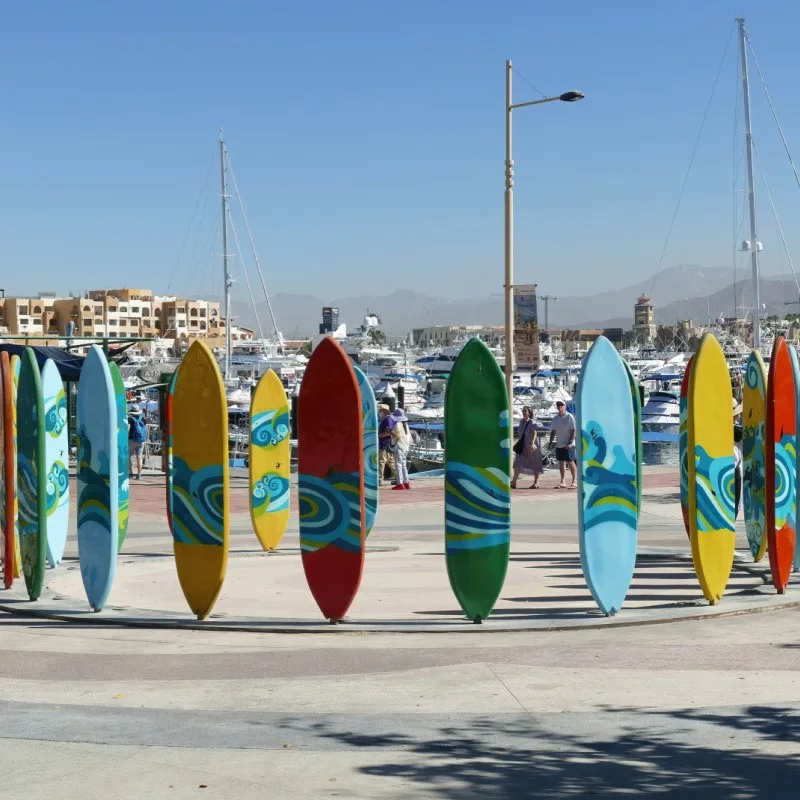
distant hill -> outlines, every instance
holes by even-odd
[[[650,295],[656,307],[657,321],[671,325],[678,319],[690,318],[697,322],[706,322],[710,310],[712,318],[733,316],[734,290],[731,267],[705,267],[683,264],[664,269],[659,275],[629,286],[589,296],[563,296],[550,304],[549,321],[551,326],[577,328],[632,327],[635,300],[643,293]],[[271,299],[278,327],[286,338],[306,337],[317,332],[323,306],[330,305],[340,308],[340,322],[346,322],[350,331],[358,327],[368,310],[382,318],[382,328],[388,335],[399,335],[413,328],[435,325],[503,324],[503,303],[499,295],[455,301],[439,296],[430,296],[408,289],[398,290],[387,295],[364,295],[353,297],[323,298],[310,294],[277,293]],[[767,313],[786,313],[785,300],[796,298],[794,283],[765,277],[762,281],[762,302],[767,305]],[[250,304],[237,299],[232,302],[238,324],[255,328],[255,318]],[[749,279],[736,283],[737,304],[752,307]],[[265,333],[272,328],[265,302],[256,305]],[[544,306],[539,302],[540,325],[544,325]]]

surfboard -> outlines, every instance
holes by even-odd
[[[253,528],[264,551],[272,551],[277,548],[285,532],[288,523],[290,507],[290,430],[288,397],[278,375],[271,368],[261,376],[253,394],[250,411],[249,480],[250,484],[250,512]]]
[[[488,618],[502,590],[508,566],[510,546],[510,480],[511,452],[508,397],[504,377],[493,354],[479,338],[473,338],[465,345],[454,363],[447,383],[445,399],[445,551],[448,576],[453,593],[466,616],[476,624]]]
[[[773,584],[778,593],[783,593],[789,581],[794,556],[796,533],[796,431],[796,389],[789,348],[784,338],[778,335],[774,343],[768,374],[766,413],[766,523],[769,561]]]
[[[117,434],[117,409],[112,375],[105,355],[100,347],[92,344],[82,365],[77,396],[78,458],[78,487],[77,532],[81,576],[88,601],[93,610],[100,611],[105,605],[114,580],[119,542],[118,517],[119,490]]]
[[[22,575],[22,563],[19,534],[19,478],[17,468],[17,434],[18,430],[17,419],[17,398],[21,361],[17,354],[10,357],[10,363],[12,378],[12,406],[14,459],[15,463],[14,476],[14,546],[15,550],[14,569],[14,578],[19,579]]]
[[[52,567],[57,566],[62,560],[66,544],[69,519],[70,498],[69,493],[69,453],[66,394],[58,369],[52,359],[47,359],[42,367],[41,381],[44,403],[45,425],[45,452],[44,473],[46,477],[47,505],[47,562]]]
[[[641,425],[641,414],[642,410],[639,386],[627,361],[622,358],[622,362],[627,374],[630,386],[633,404],[636,462],[637,515],[637,518],[641,512],[642,476],[643,457],[642,448]]]
[[[577,456],[579,541],[582,568],[587,585],[598,606],[608,616],[614,616],[621,608],[633,577],[636,559],[638,512],[638,459],[635,412],[630,401],[630,382],[623,361],[609,340],[601,335],[595,342],[584,359],[576,395],[577,426],[580,436]]]
[[[19,515],[19,532],[22,569],[30,601],[38,600],[42,590],[47,557],[47,492],[45,438],[45,418],[40,371],[33,348],[26,347],[20,359],[20,372],[17,396],[17,460]]]
[[[334,623],[344,618],[357,593],[363,572],[365,549],[365,509],[361,399],[354,370],[346,354],[332,338],[326,337],[314,350],[305,371],[298,399],[298,475],[301,557],[308,586],[324,617]]]
[[[110,361],[108,365],[111,376],[114,392],[117,424],[116,431],[117,440],[118,480],[117,516],[118,522],[118,552],[120,551],[126,535],[129,517],[129,469],[130,471],[128,444],[129,439],[127,397],[121,373],[117,364]]]
[[[735,544],[734,521],[735,483],[731,382],[724,353],[712,333],[703,336],[691,368],[687,400],[688,416],[688,489],[690,532],[693,562],[704,595],[711,605],[716,605],[724,592],[732,568]]]
[[[172,413],[174,389],[177,378],[178,370],[176,369],[173,373],[168,384],[166,394],[164,406],[164,435],[167,453],[166,466],[166,506],[168,523],[171,535],[174,535],[172,523],[173,452],[172,433]]]
[[[0,524],[2,524],[3,542],[3,581],[5,589],[11,588],[14,579],[15,551],[15,524],[15,486],[16,462],[13,409],[13,382],[9,357],[7,352],[3,351],[0,355],[0,450],[3,459],[0,468],[2,476],[2,485],[0,489]]]
[[[798,422],[796,425],[796,435],[800,428],[800,360],[798,356],[797,348],[793,345],[789,345],[795,389],[795,402],[796,418]],[[800,478],[798,478],[798,469],[800,469],[800,447],[796,440],[795,455],[795,459],[794,506],[795,532],[797,532],[797,514],[800,507]],[[792,571],[796,572],[800,571],[800,549],[795,542]]]
[[[682,516],[687,536],[691,538],[689,519],[688,496],[688,458],[688,391],[691,367],[693,360],[692,356],[686,365],[681,384],[679,403],[679,480],[680,500]]]
[[[743,502],[746,531],[749,548],[755,562],[760,561],[765,554],[767,546],[766,523],[766,403],[767,373],[761,354],[754,349],[747,360],[743,390],[743,436],[742,440]]]
[[[195,340],[182,360],[175,383],[172,400],[172,523],[174,554],[179,581],[189,607],[202,620],[210,613],[222,587],[226,571],[229,545],[229,489],[228,420],[225,388],[214,356],[204,342]]]
[[[358,384],[362,415],[365,510],[365,536],[368,537],[374,526],[378,510],[379,496],[378,453],[378,431],[377,404],[374,392],[370,383],[364,374],[358,367],[353,366]]]

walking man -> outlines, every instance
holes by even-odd
[[[141,409],[135,406],[130,409],[128,418],[129,442],[129,474],[138,480],[141,476],[142,466],[142,453],[144,444],[147,440],[147,430],[142,418],[142,413]],[[133,472],[132,462],[136,462],[136,473]]]
[[[550,444],[551,448],[555,439],[556,457],[558,462],[561,482],[555,488],[559,489],[567,488],[565,481],[566,465],[569,466],[571,477],[570,489],[576,489],[575,439],[576,435],[576,424],[574,416],[566,411],[566,404],[561,399],[556,403],[558,414],[551,422]]]

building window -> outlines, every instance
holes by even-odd
[[[200,324],[200,330],[206,330],[206,323],[205,321],[201,321]]]
[[[93,323],[91,318],[84,318],[83,321],[83,326],[86,327],[91,327]]]
[[[120,313],[127,313],[127,307],[125,306],[119,306],[118,309]]]
[[[201,308],[200,311],[200,317],[206,317],[207,313],[207,311],[205,308]]]
[[[198,321],[194,319],[192,319],[190,324],[191,326],[196,328],[198,325]]]
[[[191,308],[189,312],[190,316],[195,317],[199,316],[198,315],[198,309],[196,308]]]

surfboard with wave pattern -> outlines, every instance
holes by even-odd
[[[263,549],[269,551],[276,549],[285,533],[290,513],[290,426],[288,397],[278,375],[270,368],[261,377],[253,394],[250,413],[249,478],[250,491],[249,502],[252,525]]]
[[[171,507],[173,543],[179,581],[188,604],[199,619],[204,619],[212,609],[222,587],[227,565],[229,541],[229,508],[228,416],[225,390],[217,363],[208,347],[200,340],[193,342],[180,365],[174,387],[172,401],[172,466]]]
[[[12,378],[12,403],[13,433],[15,468],[14,473],[14,545],[15,549],[14,570],[14,578],[19,579],[22,575],[22,563],[19,536],[19,508],[18,485],[18,475],[16,467],[18,426],[17,421],[17,398],[21,361],[17,354],[10,357],[10,363]]]
[[[69,455],[66,394],[58,369],[52,359],[46,359],[41,372],[41,380],[44,402],[45,424],[45,467],[47,499],[47,562],[54,567],[62,561],[66,544],[69,519],[70,496],[69,491]]]
[[[688,504],[693,563],[704,595],[711,605],[717,605],[724,592],[732,568],[735,544],[734,523],[735,484],[731,381],[723,351],[713,334],[707,332],[702,339],[692,364],[687,398],[688,420]]]
[[[77,398],[78,458],[77,538],[82,581],[90,606],[96,611],[101,611],[107,601],[114,580],[119,542],[118,523],[118,493],[117,410],[112,377],[105,354],[97,345],[92,345],[82,365]]]
[[[502,589],[507,571],[510,548],[510,479],[511,451],[508,400],[504,377],[493,354],[480,339],[473,338],[464,346],[454,364],[447,384],[445,402],[445,548],[447,572],[452,590],[465,615],[474,622],[481,622],[489,617]]]
[[[20,548],[22,561],[22,570],[30,599],[37,600],[42,590],[47,556],[47,496],[46,487],[45,420],[40,371],[33,348],[26,347],[20,359],[20,374],[17,395],[17,458]]]
[[[298,479],[301,557],[309,588],[324,617],[335,623],[344,617],[357,594],[363,570],[365,549],[365,518],[362,411],[358,385],[352,365],[341,347],[328,336],[314,350],[305,371],[298,400]]]
[[[766,418],[766,527],[768,543],[767,549],[773,584],[778,593],[783,593],[788,585],[793,563],[796,539],[797,406],[795,379],[789,347],[784,338],[778,335],[775,340],[770,361],[767,389]]]
[[[577,460],[578,476],[579,542],[582,568],[588,588],[603,613],[610,616],[619,613],[632,580],[636,559],[639,493],[639,460],[635,413],[630,397],[630,381],[623,361],[609,340],[601,336],[596,340],[583,362],[576,398],[577,425],[580,435]]]
[[[119,368],[116,363],[110,362],[109,367],[113,385],[116,409],[117,431],[118,490],[118,551],[121,550],[127,531],[129,515],[129,438],[127,397],[122,377]]]
[[[746,366],[743,388],[743,407],[742,414],[743,434],[742,438],[743,506],[748,546],[755,562],[761,561],[766,552],[768,538],[766,532],[766,407],[767,373],[761,354],[755,350],[750,353]]]
[[[353,366],[358,385],[361,403],[363,434],[363,447],[365,510],[365,536],[369,536],[374,526],[378,511],[379,491],[378,458],[379,460],[377,404],[373,388],[364,374],[358,367]]]

